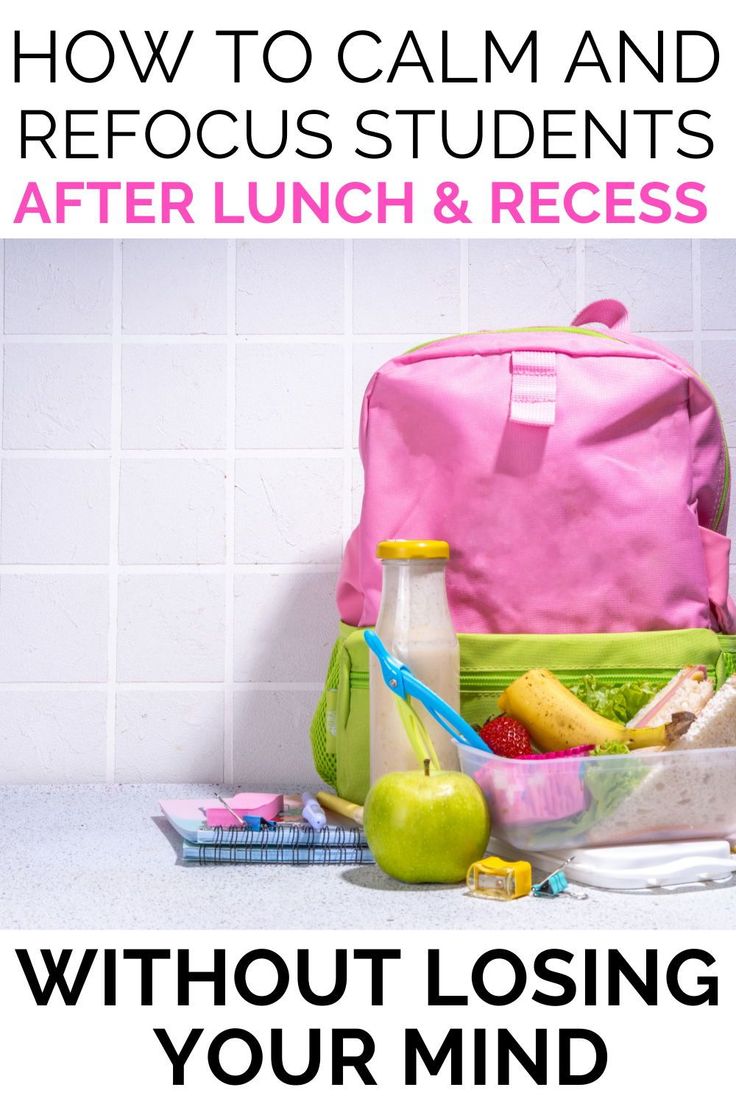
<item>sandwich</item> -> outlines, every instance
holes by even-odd
[[[668,744],[668,750],[688,750],[698,748],[723,748],[736,745],[736,676],[731,676],[723,685],[718,692],[709,699],[685,733]]]
[[[676,714],[691,714],[697,717],[712,697],[714,692],[713,682],[708,678],[706,666],[689,666],[684,668],[633,717],[628,721],[626,727],[635,728],[654,726],[670,723]]]
[[[732,676],[706,703],[684,733],[668,744],[666,751],[645,758],[635,751],[625,757],[626,765],[635,771],[646,765],[644,776],[609,816],[603,816],[592,828],[585,841],[590,845],[676,838],[710,837],[731,839],[736,837],[736,756],[712,759],[710,755],[698,756],[671,753],[702,749],[736,747],[736,676]]]

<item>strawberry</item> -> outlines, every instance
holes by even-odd
[[[503,757],[516,758],[533,754],[529,732],[521,723],[504,714],[487,721],[482,727],[479,734],[483,740],[494,753]]]

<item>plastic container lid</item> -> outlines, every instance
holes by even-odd
[[[449,544],[443,540],[426,540],[392,539],[380,542],[377,547],[376,552],[377,557],[382,560],[411,559],[448,559],[450,552]]]
[[[572,851],[561,851],[525,853],[499,840],[496,847],[514,859],[525,858],[546,873],[565,863],[565,873],[569,880],[595,887],[612,890],[648,890],[730,880],[736,872],[736,857],[728,841],[703,839],[576,849]]]

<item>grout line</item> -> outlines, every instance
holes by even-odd
[[[230,343],[237,345],[281,344],[328,345],[343,346],[345,334],[335,335],[303,334],[247,335],[208,337],[193,335],[146,335],[122,337],[120,344],[167,345],[188,345],[209,344],[226,346]],[[420,342],[443,339],[449,336],[447,330],[439,331],[352,333],[351,338],[353,345],[383,343],[395,345],[397,353]],[[111,345],[114,339],[109,335],[52,335],[17,334],[0,336],[0,345],[32,344]],[[577,241],[576,246],[576,299],[583,307],[586,303],[585,272],[585,241]],[[704,340],[736,340],[736,328],[721,330],[708,330],[703,333]],[[669,335],[674,339],[689,335],[691,330],[679,331],[648,331],[665,340]],[[700,242],[693,241],[699,248]]]
[[[231,569],[236,575],[263,574],[296,575],[308,575],[331,574],[339,570],[340,563],[260,563],[254,564],[242,563],[199,564],[195,563],[173,564],[122,564],[118,562],[114,566],[119,576],[152,575],[166,576],[179,575],[221,575]],[[106,575],[110,569],[110,564],[20,563],[2,563],[0,567],[0,576],[21,574],[30,575]]]
[[[294,458],[299,459],[338,458],[342,456],[342,447],[329,448],[267,448],[169,449],[151,450],[118,448],[115,452],[126,459],[157,460],[200,460],[207,459],[220,460],[231,456],[249,458]],[[92,461],[110,460],[113,454],[112,449],[4,449],[0,448],[0,454],[13,459],[84,459]]]
[[[107,575],[109,570],[109,564],[61,564],[7,563],[1,563],[0,568],[0,575],[13,575],[17,574],[30,575]]]
[[[701,245],[699,240],[693,238],[691,243],[692,255],[692,313],[693,367],[698,374],[702,373],[702,295],[702,266]]]
[[[121,341],[122,325],[122,241],[116,239],[112,244],[113,248],[112,297],[112,322],[110,432],[110,468],[108,596],[108,689],[106,727],[106,758],[105,777],[108,782],[114,781],[115,757],[118,603],[119,518],[120,449],[122,432],[122,386],[121,371],[122,349]]]
[[[5,295],[6,283],[5,274],[6,244],[5,239],[0,238],[0,336],[4,337],[5,331],[5,322],[6,310]]]
[[[48,449],[44,448],[26,449],[4,448],[0,447],[0,455],[8,459],[45,459],[62,460],[87,459],[94,461],[109,461],[111,456],[111,449]]]
[[[692,341],[696,338],[692,329],[680,331],[669,331],[665,332],[637,330],[632,331],[637,335],[662,343],[682,341]]]
[[[0,237],[0,334],[4,331],[5,308],[5,241]],[[0,353],[0,458],[3,454],[4,424],[5,364],[5,352],[4,347]],[[0,459],[0,520],[2,517],[2,496],[4,463]],[[0,548],[2,532],[0,527]]]
[[[44,692],[57,691],[70,692],[87,690],[106,694],[108,690],[108,682],[0,682],[0,693],[12,691],[40,691]],[[116,690],[156,692],[200,691],[209,693],[222,692],[225,684],[220,682],[119,682]],[[232,686],[237,690],[253,690],[259,692],[281,691],[288,692],[321,692],[324,688],[324,682],[233,682]]]
[[[120,336],[121,345],[217,345],[226,346],[231,343],[238,345],[279,344],[322,344],[343,345],[344,333],[335,334],[305,333],[292,333],[224,335],[171,334],[165,335],[144,334],[140,335],[128,334]],[[111,344],[113,337],[109,334],[23,334],[6,334],[0,338],[5,344],[89,344],[94,345]],[[394,342],[402,344],[407,338],[409,342],[425,339],[433,339],[448,336],[446,331],[429,332],[425,331],[377,332],[353,333],[353,339],[355,343]]]
[[[342,510],[342,544],[344,549],[352,530],[352,480],[353,458],[352,452],[353,432],[353,366],[352,349],[353,327],[353,243],[351,239],[345,239],[343,243],[343,277],[344,283],[343,300],[343,445],[341,449],[343,461]]]
[[[463,333],[470,329],[469,317],[469,240],[464,238],[459,240],[459,288],[460,310],[460,329]]]
[[[587,299],[586,284],[586,244],[585,239],[579,238],[575,240],[576,272],[576,284],[575,291],[576,305],[575,309],[577,314],[586,304]]]
[[[167,345],[171,344],[198,345],[221,345],[255,343],[291,343],[341,344],[342,334],[303,333],[299,334],[245,334],[239,335],[227,332],[222,334],[164,334],[136,334],[128,333],[120,335],[120,343],[124,345]],[[111,334],[91,334],[15,333],[4,335],[3,340],[9,344],[109,344],[113,339]]]
[[[227,338],[226,373],[226,444],[227,452],[226,471],[227,487],[225,517],[225,567],[224,718],[222,758],[222,780],[225,785],[232,784],[234,773],[235,745],[234,722],[234,614],[235,559],[236,399],[236,338],[237,322],[236,313],[237,291],[237,248],[235,240],[227,240],[226,267],[226,316]]]
[[[2,337],[3,343],[7,345],[22,344],[72,344],[95,345],[111,345],[114,339],[112,333],[96,334],[64,334],[42,333],[5,333]]]

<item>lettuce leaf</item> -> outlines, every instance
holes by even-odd
[[[593,756],[602,756],[609,755],[628,754],[630,749],[624,741],[611,740],[593,749],[590,753]]]
[[[586,675],[579,684],[569,686],[575,695],[596,712],[605,717],[626,724],[657,693],[661,685],[652,681],[630,682],[617,686],[603,685],[594,675]]]

